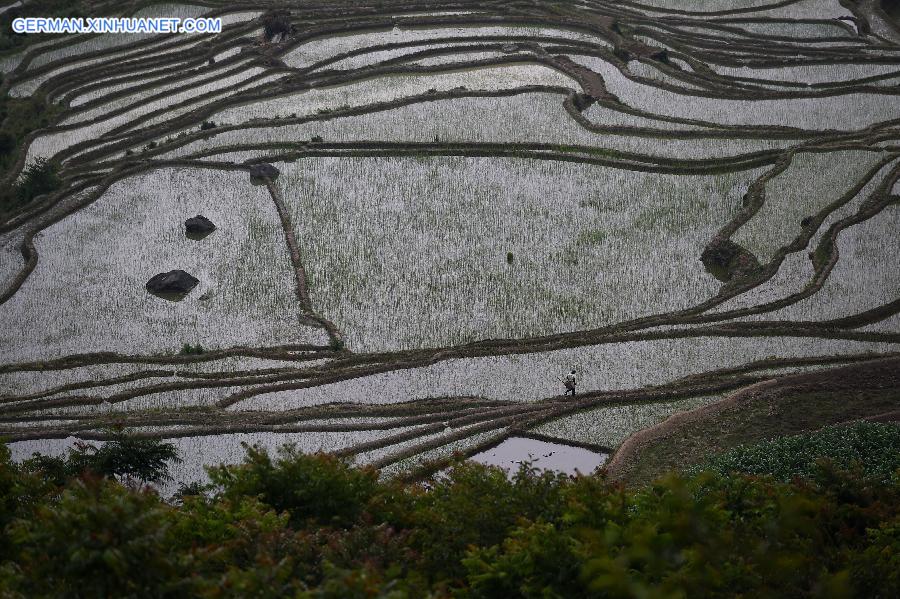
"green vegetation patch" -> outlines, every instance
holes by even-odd
[[[668,470],[679,470],[702,463],[712,456],[742,445],[754,444],[769,439],[811,431],[827,426],[877,415],[898,409],[900,405],[900,389],[862,389],[856,392],[840,391],[807,392],[788,396],[770,396],[720,410],[710,416],[679,426],[664,437],[651,443],[642,449],[623,475],[630,484],[646,484]]]
[[[38,197],[59,189],[62,183],[58,173],[59,168],[56,163],[39,158],[25,170],[20,180],[14,185],[0,192],[0,217],[12,212],[29,204]]]
[[[862,471],[865,475],[888,483],[900,466],[900,426],[880,423],[863,422],[855,424],[834,426],[810,433],[783,437],[750,446],[743,445],[713,458],[697,469],[707,469],[726,475],[735,472],[762,475],[770,475],[786,483],[796,477],[813,478],[821,472],[820,460],[826,458],[843,468],[852,468]]]
[[[40,462],[10,463],[8,450],[0,448],[0,594],[5,597],[68,597],[76,588],[80,597],[146,596],[151,597],[495,597],[896,597],[900,591],[900,569],[896,568],[900,538],[900,472],[888,481],[833,466],[813,480],[783,483],[768,477],[722,476],[714,473],[660,478],[651,487],[633,491],[598,477],[539,474],[525,464],[511,480],[501,469],[463,462],[427,485],[380,481],[375,470],[355,468],[330,455],[305,455],[287,447],[274,460],[261,450],[250,449],[244,463],[211,470],[213,485],[184,487],[175,502],[167,503],[147,488],[85,473],[60,480]]]
[[[56,105],[48,105],[42,95],[37,95],[32,97],[22,98],[0,97],[0,177],[5,176],[16,163],[26,138],[31,132],[51,125],[55,122],[62,109]],[[30,203],[36,196],[56,189],[61,185],[57,175],[58,167],[53,163],[39,160],[23,173],[23,177],[17,185],[7,187],[0,192],[0,218]]]

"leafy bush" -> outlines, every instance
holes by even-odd
[[[222,487],[221,498],[233,500],[246,496],[255,497],[279,511],[288,511],[293,524],[298,525],[310,520],[323,524],[342,526],[350,525],[359,515],[378,487],[376,470],[368,468],[352,468],[338,458],[328,455],[306,455],[298,451],[295,445],[287,445],[279,449],[278,458],[274,461],[264,449],[246,445],[247,455],[244,463],[236,466],[221,466],[208,471],[213,483]]]
[[[14,136],[9,133],[5,131],[0,131],[0,156],[4,156],[9,154],[15,149],[16,145],[16,140]]]
[[[190,345],[192,344],[184,343],[180,351],[180,355],[199,355],[204,354],[206,350],[199,343],[195,346]]]
[[[168,462],[178,461],[178,453],[174,445],[155,439],[139,438],[124,432],[117,432],[112,439],[96,450],[87,460],[88,469],[106,476],[118,476],[148,482],[157,482],[168,479]]]
[[[157,482],[168,479],[168,461],[178,461],[178,453],[174,445],[155,439],[145,439],[136,437],[124,431],[114,431],[111,439],[99,447],[92,444],[78,442],[68,453],[67,458],[48,456],[37,453],[23,463],[24,470],[38,473],[58,486],[64,485],[68,479],[80,476],[87,472],[106,477],[117,477],[145,482]]]
[[[287,36],[292,30],[292,26],[290,22],[289,14],[285,11],[273,11],[266,14],[262,17],[262,22],[264,30],[264,36],[267,41],[271,41],[277,36]]]
[[[44,158],[39,158],[26,168],[15,189],[16,199],[19,205],[27,204],[37,197],[56,190],[62,185],[58,173],[58,165]]]
[[[167,505],[153,494],[89,475],[67,479],[61,488],[42,478],[61,462],[45,461],[47,470],[10,464],[8,452],[0,452],[0,516],[0,596],[115,596],[470,597],[895,597],[900,589],[900,474],[886,479],[863,469],[859,460],[847,468],[820,462],[810,479],[781,482],[768,475],[724,475],[713,472],[663,477],[647,489],[630,490],[599,477],[540,474],[524,465],[511,480],[502,470],[471,463],[459,464],[427,486],[379,481],[375,470],[354,468],[329,455],[303,455],[289,445],[274,458],[251,446],[242,464],[211,469],[212,494],[183,493],[178,507]]]
[[[19,573],[11,587],[26,596],[70,596],[93,597],[158,596],[180,585],[175,556],[169,552],[165,539],[169,525],[169,508],[161,504],[156,494],[131,491],[119,485],[105,483],[100,479],[79,480],[66,489],[59,501],[42,505],[31,518],[17,520],[11,527],[10,536],[17,549],[16,566]]]
[[[428,493],[412,493],[409,504],[394,497],[393,514],[381,513],[384,518],[398,528],[413,530],[412,544],[414,549],[421,554],[427,569],[443,578],[461,578],[465,571],[461,561],[470,546],[491,546],[502,542],[520,519],[537,520],[556,520],[563,513],[562,484],[567,477],[550,473],[538,474],[524,465],[512,480],[500,468],[488,469],[476,463],[463,463],[456,466]]]
[[[867,531],[869,546],[851,558],[851,567],[852,576],[861,595],[872,599],[900,597],[900,517],[896,517],[890,521],[881,523],[878,528],[872,528]]]
[[[786,482],[796,477],[815,478],[822,473],[819,459],[826,458],[845,469],[857,463],[864,474],[884,482],[888,482],[900,465],[900,427],[881,423],[862,422],[851,425],[840,425],[805,434],[778,438],[751,446],[741,446],[711,459],[700,468],[727,474],[733,472],[752,474],[767,474]]]

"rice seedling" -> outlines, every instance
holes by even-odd
[[[843,151],[823,153],[798,153],[793,156],[790,167],[766,183],[765,203],[749,222],[740,228],[732,237],[735,241],[754,253],[761,262],[768,262],[779,248],[788,244],[801,233],[803,219],[815,214],[840,198],[870,169],[882,159],[881,153],[865,151]]]
[[[474,61],[492,59],[498,59],[507,55],[502,52],[469,52],[465,53],[461,53],[423,58],[415,61],[416,64],[429,66],[438,65],[442,65],[452,63]]]
[[[652,7],[658,9],[671,9],[681,11],[688,11],[700,13],[760,8],[772,4],[771,0],[688,0],[687,2],[683,0],[641,0],[638,4],[647,7]]]
[[[142,104],[121,115],[70,130],[41,135],[35,138],[28,148],[25,165],[31,165],[40,158],[50,158],[79,143],[99,138],[117,127],[133,123],[138,126],[135,120],[142,117],[155,110],[165,110],[159,116],[141,121],[139,126],[144,127],[169,121],[173,118],[198,108],[191,100],[195,100],[199,95],[217,90],[240,82],[265,71],[261,68],[255,67],[248,71],[183,92],[167,99]],[[189,103],[179,108],[166,110],[174,97]],[[276,79],[278,75],[271,75],[247,85],[255,86]],[[209,102],[227,95],[226,91],[205,100]]]
[[[65,59],[91,52],[108,49],[146,39],[152,38],[155,34],[147,33],[121,33],[97,35],[93,36],[83,42],[47,52],[42,52],[35,57],[29,65],[29,69],[34,69],[49,64],[58,59]],[[145,7],[135,12],[132,16],[137,18],[166,17],[190,18],[200,16],[209,10],[205,7],[197,5],[170,3],[160,3]],[[117,55],[121,57],[129,56],[127,52]],[[75,63],[81,66],[94,63]]]
[[[747,173],[713,176],[661,175],[558,162],[479,158],[379,159],[327,158],[287,165],[279,182],[292,207],[302,249],[309,262],[310,288],[314,304],[347,332],[347,344],[356,351],[447,345],[481,338],[530,336],[601,326],[634,317],[689,307],[714,295],[720,283],[703,271],[698,257],[727,214],[737,211],[740,200],[729,193],[737,183],[749,179]],[[520,257],[511,269],[504,259],[508,250]],[[527,315],[514,306],[530,306]]]
[[[868,93],[843,93],[839,95],[822,97],[801,97],[785,99],[729,99],[694,96],[686,98],[680,93],[640,84],[627,78],[614,66],[599,58],[580,57],[576,60],[602,75],[609,90],[628,106],[654,114],[678,118],[693,119],[725,125],[781,126],[812,130],[858,130],[900,116],[896,102],[889,101],[890,96]]]
[[[382,478],[389,478],[407,473],[411,470],[434,461],[450,459],[457,455],[464,455],[476,447],[503,439],[507,433],[507,429],[503,428],[497,430],[478,433],[465,439],[450,442],[440,447],[426,451],[391,464],[381,469]]]
[[[787,254],[776,275],[766,282],[721,304],[715,311],[721,312],[761,305],[779,300],[800,292],[813,282],[815,271],[812,261],[807,252],[800,251]],[[818,247],[833,225],[857,213],[862,203],[867,200],[890,170],[893,165],[889,162],[876,173],[860,190],[853,198],[844,205],[830,213],[813,235],[807,247],[813,251]],[[838,239],[847,235],[849,231],[842,231]],[[808,184],[814,177],[810,177],[803,182]],[[758,213],[754,220],[760,218]]]
[[[386,404],[451,397],[473,397],[519,402],[530,402],[561,395],[565,389],[558,379],[575,365],[582,379],[578,389],[585,391],[630,389],[663,384],[692,374],[723,368],[731,368],[771,357],[796,358],[892,351],[895,344],[791,337],[745,338],[736,343],[731,339],[711,337],[614,343],[548,352],[447,360],[431,366],[383,373],[297,390],[267,393],[236,403],[230,410],[277,411],[302,407],[345,403]]]
[[[608,42],[592,35],[572,30],[532,27],[498,26],[466,26],[462,27],[427,27],[405,28],[395,27],[391,30],[347,35],[338,35],[310,40],[286,55],[282,58],[289,67],[305,68],[343,53],[378,45],[417,42],[428,44],[430,40],[450,37],[461,40],[479,37],[556,37],[592,43],[598,45],[609,46]]]
[[[221,72],[245,66],[249,63],[249,59],[222,67],[200,70],[196,76],[164,84],[160,79],[161,84],[149,90],[145,90],[101,104],[94,108],[75,114],[61,124],[67,125],[87,121],[95,120],[113,111],[131,106],[139,110],[138,114],[145,113],[170,104],[174,104],[194,96],[204,94],[217,88],[231,85],[260,73],[262,69],[252,68],[246,69],[241,73],[225,78],[221,78]],[[151,95],[163,94],[169,92],[174,92],[186,87],[190,89],[176,93],[171,93],[162,101],[147,107],[146,96]],[[206,81],[204,85],[197,84]],[[108,94],[108,89],[103,91]]]
[[[675,401],[602,407],[576,413],[535,427],[533,432],[574,442],[599,445],[615,449],[628,437],[638,431],[655,425],[676,413],[691,410],[721,400],[721,395],[688,398]]]
[[[400,141],[430,143],[437,139],[442,142],[539,143],[588,146],[600,153],[606,149],[652,156],[664,156],[681,159],[713,158],[773,149],[791,145],[788,141],[711,139],[672,139],[595,133],[579,125],[564,109],[562,95],[550,93],[525,93],[510,97],[472,97],[429,101],[377,112],[298,124],[279,124],[276,120],[271,126],[232,130],[182,146],[167,156],[185,156],[234,144],[289,142],[305,142],[317,135],[329,142],[368,141]],[[636,118],[631,122],[639,126],[655,126],[656,122]],[[613,124],[606,121],[598,121],[593,106],[591,116],[598,124]],[[524,128],[517,126],[527,118],[530,127]],[[452,120],[441,118],[448,113],[456,115]]]
[[[768,9],[763,13],[766,18],[799,20],[806,19],[839,19],[843,17],[853,17],[853,13],[846,8],[837,0],[798,0],[800,1],[777,7]]]
[[[398,75],[365,80],[355,83],[326,88],[315,88],[288,95],[225,109],[212,117],[217,123],[230,124],[240,124],[256,119],[267,119],[275,115],[307,115],[323,111],[389,101],[424,94],[430,90],[447,91],[461,87],[474,90],[501,90],[533,85],[557,86],[577,89],[579,85],[575,81],[548,67],[538,66],[511,65],[509,66],[476,68],[422,75]]]
[[[195,170],[163,170],[117,183],[96,202],[42,233],[37,242],[42,260],[19,292],[0,308],[0,360],[5,362],[37,359],[87,351],[153,352],[176,351],[187,338],[209,348],[298,342],[327,342],[321,330],[301,324],[282,230],[266,189],[250,186],[246,174]],[[187,270],[201,282],[184,301],[173,303],[150,295],[143,286],[151,276],[176,268]],[[185,238],[183,220],[201,212],[217,224],[217,232],[201,244]],[[47,297],[55,298],[55,310],[47,313]]]
[[[842,26],[835,23],[789,21],[777,22],[727,22],[723,20],[718,20],[714,23],[739,28],[748,33],[759,36],[765,36],[795,38],[847,38],[846,42],[864,43],[856,39],[854,35]],[[709,33],[726,39],[732,35],[707,29]]]
[[[464,39],[462,42],[431,44],[425,43],[386,50],[372,51],[353,55],[328,64],[327,69],[349,70],[356,69],[377,64],[384,61],[426,50],[431,50],[441,48],[451,48],[458,45],[466,43]],[[419,60],[417,64],[423,64]]]
[[[765,314],[766,319],[801,321],[818,321],[842,318],[870,310],[900,299],[900,271],[897,267],[897,257],[900,253],[900,206],[888,206],[879,214],[872,218],[843,231],[837,241],[838,261],[822,288],[814,295],[793,305]]]
[[[809,64],[771,68],[753,68],[745,66],[738,68],[722,66],[716,66],[715,71],[721,75],[759,80],[767,80],[814,84],[842,84],[859,79],[890,74],[900,73],[900,65],[894,64],[842,63],[840,64]]]

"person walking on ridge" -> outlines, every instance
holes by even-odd
[[[569,395],[570,391],[573,397],[575,396],[575,392],[577,379],[576,370],[572,368],[572,371],[565,376],[564,383],[566,390],[564,395]]]

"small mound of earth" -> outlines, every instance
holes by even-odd
[[[264,184],[267,179],[274,181],[277,179],[280,174],[279,169],[272,165],[267,163],[260,164],[255,164],[250,167],[250,173],[251,183],[256,184]]]
[[[178,301],[184,298],[199,282],[199,280],[183,270],[175,270],[164,273],[159,273],[150,279],[145,286],[148,292],[161,298],[173,301]]]
[[[726,283],[733,280],[742,278],[754,272],[760,268],[760,263],[753,253],[730,239],[717,237],[706,247],[701,255],[701,259],[707,271],[721,281]]]
[[[185,221],[185,226],[186,236],[191,239],[199,240],[204,238],[216,230],[216,226],[208,219],[200,214]]]

